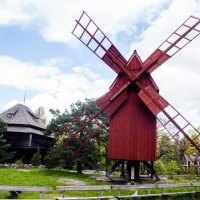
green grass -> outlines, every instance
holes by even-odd
[[[66,185],[66,184],[58,182],[59,179],[62,178],[72,179],[85,181],[87,185],[98,185],[105,184],[105,183],[101,181],[97,181],[94,179],[90,179],[92,178],[90,177],[95,175],[82,174],[78,174],[75,172],[71,172],[63,170],[59,170],[39,169],[30,169],[30,171],[21,171],[17,169],[10,169],[2,168],[4,169],[0,169],[0,185],[14,185],[18,186],[23,184],[25,186],[41,186],[52,187],[54,188],[59,185]]]
[[[1,170],[0,168],[0,185],[24,186],[35,186],[52,187],[53,189],[53,193],[44,193],[43,196],[45,198],[53,198],[53,197],[61,195],[61,194],[55,191],[56,186],[61,185],[59,186],[66,185],[66,184],[59,182],[60,177],[61,178],[72,179],[85,181],[87,185],[98,185],[105,184],[104,182],[100,181],[95,181],[97,180],[91,178],[92,175],[84,174],[78,174],[75,172],[70,172],[62,170],[58,170],[38,169],[30,169],[30,171],[21,171],[17,169],[6,168],[2,168]],[[38,198],[40,194],[36,193],[32,193],[24,192],[20,195],[20,198]],[[0,199],[6,198],[8,194],[4,192],[0,192]]]
[[[72,179],[84,181],[88,185],[107,185],[111,183],[101,181],[97,181],[91,177],[95,174],[90,175],[86,174],[78,174],[75,172],[71,172],[64,170],[59,170],[37,169],[27,169],[28,171],[20,171],[19,169],[5,168],[0,168],[0,185],[23,186],[33,186],[52,187],[53,191],[50,193],[43,193],[43,199],[54,199],[58,196],[62,196],[62,193],[55,190],[57,186],[68,185],[58,181],[61,179]],[[69,191],[64,194],[71,196],[99,196],[101,191]],[[19,196],[20,199],[39,199],[39,193],[35,192],[34,193],[26,192],[22,192]],[[112,190],[104,192],[104,195],[111,196],[117,196],[119,191],[110,191]],[[195,182],[195,180],[180,179],[176,180],[169,180],[167,181],[180,183],[181,182]],[[119,195],[132,195],[135,191],[121,190]],[[8,192],[0,192],[0,199],[4,199],[8,198]],[[139,190],[137,194],[147,194],[147,190]],[[152,189],[150,193],[157,193],[160,191],[157,189]],[[182,189],[178,189],[178,191],[184,191],[183,187]],[[173,192],[175,190],[168,190]],[[200,189],[198,187],[198,192]],[[193,188],[190,189],[193,190]]]

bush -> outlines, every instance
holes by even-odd
[[[54,147],[50,149],[44,159],[44,162],[47,168],[62,168],[71,169],[74,164],[75,163],[71,160],[73,159],[71,155],[64,149],[60,147]]]
[[[166,174],[166,170],[167,171],[165,166],[161,160],[156,160],[158,161],[154,162],[154,166],[156,171],[156,173],[161,174]]]
[[[8,144],[4,136],[5,136],[6,128],[6,124],[0,117],[0,162],[1,164],[9,161],[13,158],[14,154],[14,152],[10,152],[9,147],[10,149],[10,144]]]
[[[41,153],[39,148],[39,146],[37,150],[35,154],[34,152],[32,159],[31,160],[31,164],[34,166],[38,166],[42,164],[42,158]]]
[[[174,160],[170,161],[170,162],[166,164],[166,167],[168,175],[170,175],[171,178],[173,178],[173,176],[178,174],[179,172],[180,174],[180,168],[177,164],[176,161],[172,161]]]
[[[23,161],[22,160],[18,160],[14,163],[20,168],[24,167],[23,166]]]

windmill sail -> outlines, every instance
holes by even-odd
[[[72,32],[77,38],[95,54],[102,60],[113,70],[118,74],[123,71],[128,71],[125,67],[127,63],[127,61],[107,37],[101,30],[87,14],[84,11],[79,19],[80,20],[76,20],[76,24]]]
[[[190,144],[191,145],[199,152],[200,152],[200,147],[197,142],[197,140],[200,136],[200,132],[193,126],[168,102],[150,86],[145,88],[141,88],[141,90],[138,95],[157,118],[158,119],[160,123],[171,136],[180,147],[185,154],[189,157],[192,162],[195,162],[192,157],[186,151]],[[195,138],[191,138],[190,132],[196,135]],[[187,142],[182,142],[185,141]]]
[[[102,117],[98,118],[98,116],[102,113],[102,109],[100,109],[94,113],[92,111],[89,106],[88,108],[83,111],[79,113],[71,119],[66,123],[61,126],[57,134],[58,136],[63,132],[67,132],[67,136],[66,140],[63,144],[62,142],[62,147],[66,148],[73,156],[76,156],[80,151],[90,140],[99,130],[101,127],[101,131],[103,129],[107,130],[107,127],[105,127],[105,116],[104,118]]]
[[[142,63],[140,71],[131,71],[128,67],[128,63],[122,55],[101,30],[87,14],[84,11],[78,21],[76,19],[76,25],[72,32],[77,38],[112,69],[118,74],[116,81],[114,81],[113,85],[107,93],[97,100],[97,104],[101,107],[96,113],[87,114],[87,118],[82,120],[80,116],[75,117],[74,121],[64,125],[63,129],[68,130],[69,136],[63,146],[69,149],[69,150],[73,155],[77,155],[80,150],[88,143],[90,139],[96,133],[94,128],[91,132],[90,128],[93,124],[97,128],[103,126],[103,122],[98,120],[97,118],[104,110],[109,116],[113,115],[119,107],[121,107],[128,98],[128,90],[131,90],[137,86],[139,96],[153,114],[152,117],[156,116],[160,122],[184,152],[187,154],[186,150],[191,144],[198,151],[200,152],[200,148],[197,142],[200,134],[183,116],[160,95],[158,93],[152,86],[147,83],[145,86],[142,81],[145,73],[149,74],[174,55],[200,34],[199,23],[200,23],[200,19],[193,16],[190,17],[174,32]],[[77,149],[72,149],[68,146],[72,141],[78,144]],[[77,125],[76,129],[70,125],[75,122]],[[189,132],[195,133],[195,137],[193,139]],[[192,162],[195,161],[188,155]]]
[[[166,61],[177,53],[183,48],[200,34],[200,28],[199,23],[200,25],[200,19],[196,17],[192,16],[191,16],[177,29],[159,46],[144,62],[142,66],[143,68],[140,72],[140,74],[145,71],[149,73],[153,72],[153,71]]]

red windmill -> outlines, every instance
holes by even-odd
[[[78,153],[89,141],[81,141],[80,132],[86,131],[91,138],[95,133],[88,128],[89,123],[94,121],[101,112],[106,112],[110,119],[109,141],[108,148],[108,158],[117,161],[110,171],[110,174],[114,168],[125,161],[127,161],[127,176],[129,180],[132,167],[135,173],[134,178],[139,178],[139,166],[142,161],[151,171],[152,175],[158,178],[153,167],[153,163],[156,159],[156,123],[157,119],[185,153],[188,146],[191,145],[200,153],[200,148],[197,143],[200,134],[183,116],[158,93],[158,88],[150,75],[153,71],[179,51],[196,37],[200,34],[199,18],[191,16],[176,30],[143,62],[142,62],[135,50],[128,61],[127,61],[106,36],[87,14],[84,11],[78,21],[76,19],[76,25],[72,33],[85,45],[102,60],[113,70],[118,74],[116,79],[110,87],[107,93],[97,100],[97,104],[101,107],[98,112],[90,116],[87,122],[82,125],[77,131],[73,132],[68,129],[68,123],[63,127],[71,133],[71,137],[63,144],[73,155],[77,155]],[[75,139],[81,145],[75,151],[69,148],[69,143]],[[196,133],[196,137],[192,139],[187,130],[191,130]],[[188,142],[183,144],[181,138]],[[98,121],[98,125],[101,126],[102,122]],[[189,155],[186,155],[193,161]]]

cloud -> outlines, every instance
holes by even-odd
[[[191,15],[198,16],[196,17],[200,16],[200,1],[198,0],[190,0],[192,1],[185,0],[179,1],[181,0],[173,0],[168,8],[169,9],[166,9],[161,12],[159,17],[154,20],[152,20],[146,30],[145,29],[139,37],[141,38],[137,42],[133,42],[131,45],[131,50],[129,54],[131,54],[131,53],[133,49],[137,49],[143,59],[150,55],[170,34],[174,31]]]
[[[200,83],[200,78],[197,76],[200,72],[199,64],[200,62],[200,58],[198,53],[200,48],[200,38],[198,37],[167,62],[153,72],[152,75],[158,86],[160,90],[161,95],[180,111],[187,119],[196,125],[200,125],[199,104],[198,99],[200,99],[199,87]],[[151,21],[149,25],[142,33],[138,38],[137,42],[134,41],[130,46],[130,50],[128,54],[128,58],[132,53],[135,48],[143,60],[144,60],[174,31],[191,15],[198,17],[200,16],[200,1],[193,0],[189,1],[185,0],[180,1],[178,0],[174,0],[170,3],[169,7],[161,12],[159,17]]]
[[[87,0],[83,1],[79,0],[59,0],[59,4],[57,0],[17,0],[13,1],[7,0],[1,0],[2,2],[0,8],[1,12],[3,12],[3,16],[0,21],[0,26],[11,25],[18,25],[24,27],[24,26],[33,28],[34,26],[36,31],[40,32],[43,37],[48,41],[71,43],[74,39],[70,33],[75,25],[75,21],[81,14],[83,10],[87,11],[95,20],[97,23],[100,22],[101,26],[105,32],[110,34],[113,38],[118,33],[123,31],[126,32],[130,32],[131,26],[129,25],[136,23],[141,20],[151,22],[152,20],[160,11],[168,3],[172,1],[168,0],[160,0],[142,1],[138,0],[132,1],[127,0],[123,1],[117,0],[109,0],[111,1],[103,0],[99,1]]]
[[[56,63],[51,60],[49,62],[46,60],[45,64],[50,63],[50,65],[37,65],[33,63],[29,63],[16,59],[6,56],[0,56],[0,66],[1,76],[0,85],[4,85],[16,88],[22,90],[26,89],[27,93],[27,99],[26,104],[35,109],[40,106],[44,106],[47,113],[50,108],[56,109],[57,108],[63,111],[68,108],[70,104],[75,102],[78,100],[83,100],[86,98],[96,98],[102,95],[106,92],[108,88],[111,83],[111,80],[105,79],[90,70],[89,66],[85,67],[75,66],[72,68],[71,72],[64,72],[60,70],[58,66],[55,68]],[[4,107],[5,109],[12,104],[17,102],[17,100],[13,100],[7,103]],[[34,96],[29,99],[28,94],[32,90],[37,92]],[[91,83],[91,78],[93,79],[92,84]],[[59,59],[54,58],[54,61]]]
[[[59,4],[57,0],[0,0],[0,7],[1,13],[0,26],[9,26],[16,25],[25,28],[31,28],[40,33],[45,40],[51,42],[60,42],[72,45],[79,45],[78,41],[72,36],[71,32],[75,24],[74,20],[78,18],[84,9],[107,35],[113,40],[117,42],[117,36],[121,33],[126,33],[129,37],[134,36],[134,43],[129,44],[129,52],[126,57],[130,56],[135,48],[143,60],[153,52],[178,26],[192,14],[198,17],[200,16],[200,0],[156,0],[146,1],[136,0],[132,1],[128,0],[103,0],[99,1],[87,0],[59,0]],[[74,66],[71,59],[67,60],[60,58],[54,58],[41,61],[40,66],[33,63],[28,63],[9,57],[1,56],[0,61],[1,77],[0,84],[12,86],[21,89],[27,88],[31,90],[37,90],[38,92],[29,102],[36,105],[47,102],[52,107],[64,108],[72,102],[85,97],[94,97],[101,96],[107,89],[111,81],[104,79],[98,74],[92,71],[87,63],[82,66]],[[162,95],[187,117],[192,116],[190,121],[199,123],[200,117],[198,87],[200,83],[198,75],[200,71],[198,64],[200,61],[199,53],[200,45],[200,36],[192,42],[173,58],[166,62],[163,66],[159,68],[152,74],[160,89]],[[69,73],[63,73],[57,66],[62,66],[62,63],[74,67]],[[138,33],[137,31],[144,23],[146,26]]]

